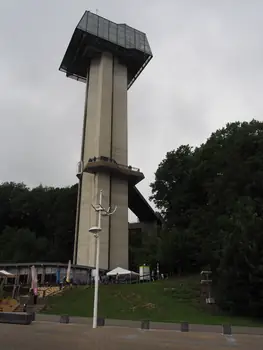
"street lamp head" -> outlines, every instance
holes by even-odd
[[[93,226],[95,227],[91,227],[89,230],[89,232],[93,233],[94,234],[99,234],[97,233],[101,232],[101,228],[97,226]]]

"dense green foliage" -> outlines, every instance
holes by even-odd
[[[171,271],[189,272],[211,266],[216,284],[217,301],[222,307],[233,312],[261,316],[263,309],[263,191],[263,123],[254,120],[249,123],[231,123],[224,128],[213,133],[206,143],[194,149],[189,146],[181,146],[175,151],[169,152],[158,168],[155,175],[155,181],[152,185],[152,197],[156,205],[164,216],[166,224],[161,242],[162,260],[163,267]]]
[[[74,238],[75,212],[76,205],[77,185],[67,188],[48,188],[40,186],[31,190],[22,184],[7,183],[3,183],[0,188],[0,262],[21,262],[44,261],[52,261],[67,262],[72,257]]]

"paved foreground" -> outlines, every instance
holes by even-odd
[[[57,323],[41,322],[36,322],[29,326],[24,326],[4,324],[0,324],[0,346],[1,350],[50,350],[54,349],[73,350],[85,350],[89,349],[100,350],[104,349],[111,350],[157,350],[162,349],[185,350],[220,350],[232,348],[243,350],[252,349],[262,349],[263,336],[257,335],[248,335],[224,336],[220,334],[210,333],[199,333],[195,332],[187,333],[182,333],[174,331],[163,331],[159,330],[149,331],[143,331],[136,329],[131,329],[122,327],[105,327],[94,330],[89,325],[77,324],[70,324],[66,325]]]

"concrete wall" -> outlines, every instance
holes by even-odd
[[[92,61],[88,74],[87,99],[85,106],[86,123],[83,132],[83,148],[82,160],[85,165],[90,158],[102,156],[113,158],[119,163],[127,165],[127,69],[109,54],[105,53],[100,57]],[[77,264],[91,266],[95,266],[95,255],[96,249],[94,236],[88,232],[90,227],[97,225],[97,216],[91,205],[98,203],[99,190],[103,189],[103,206],[107,208],[111,205],[117,205],[117,212],[111,217],[102,217],[102,223],[100,261],[100,268],[109,269],[119,266],[128,268],[128,185],[126,181],[122,181],[105,174],[90,174],[84,173],[81,182],[81,194],[80,198],[77,255]]]
[[[124,268],[128,268],[128,181],[112,178],[111,183],[111,201],[113,205],[117,205],[117,212],[110,218],[111,222],[110,229],[110,269],[120,266]],[[126,67],[122,65],[115,59],[114,64],[113,100],[113,111],[112,134],[112,158],[116,160],[119,164],[127,165],[128,157],[128,147],[127,143],[128,139],[127,120],[127,71]]]

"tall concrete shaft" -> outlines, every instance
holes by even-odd
[[[128,153],[127,140],[128,136],[127,123],[127,91],[152,56],[150,48],[145,34],[123,24],[116,24],[96,15],[86,11],[75,30],[59,70],[65,71],[68,76],[87,83],[86,89],[81,158],[78,171],[79,185],[75,237],[74,256],[73,260],[75,264],[90,266],[95,266],[95,239],[88,229],[97,224],[97,214],[91,206],[98,203],[99,190],[103,189],[103,207],[109,207],[118,206],[114,216],[103,217],[102,223],[100,261],[100,267],[107,270],[119,266],[128,269],[128,188],[142,180],[144,176],[139,170],[127,165]]]
[[[82,148],[82,164],[87,164],[91,158],[107,157],[114,160],[120,164],[127,165],[127,68],[116,58],[110,53],[102,53],[99,57],[92,59],[89,69],[87,83]],[[100,266],[106,269],[118,266],[128,268],[128,179],[120,179],[108,173],[99,172],[94,174],[84,173],[80,181],[80,202],[78,208],[78,234],[76,252],[77,264],[83,265],[94,266],[95,260],[95,241],[93,235],[87,231],[89,227],[96,225],[96,213],[91,205],[98,202],[98,192],[103,188],[103,206],[107,207],[116,205],[117,209],[113,217],[103,217],[102,224]]]

